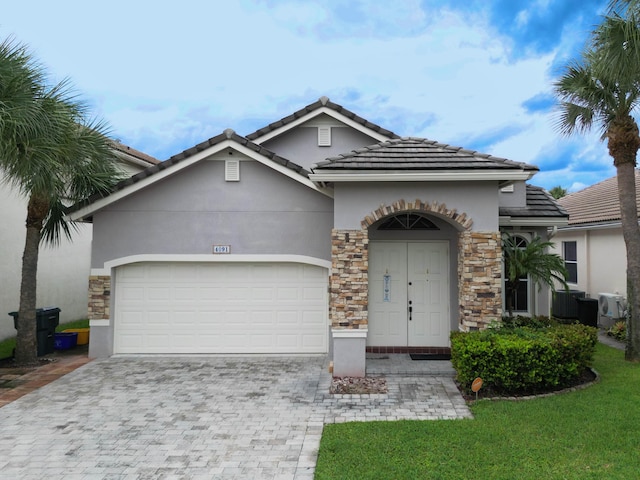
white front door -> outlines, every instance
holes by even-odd
[[[449,253],[448,242],[435,241],[431,242],[374,242],[369,245],[369,331],[367,345],[372,346],[448,346],[450,329],[449,300]]]

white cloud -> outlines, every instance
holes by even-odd
[[[189,0],[168,4],[146,1],[113,0],[106,6],[71,0],[41,4],[37,17],[26,2],[5,5],[0,23],[0,35],[12,33],[32,47],[58,79],[68,75],[82,92],[111,123],[117,136],[154,155],[176,153],[229,127],[248,134],[255,120],[272,122],[326,95],[349,109],[401,135],[421,136],[465,147],[469,138],[485,144],[492,154],[530,163],[545,153],[569,145],[566,173],[567,183],[593,178],[598,174],[579,170],[582,163],[596,169],[601,147],[560,139],[546,114],[526,111],[521,104],[536,95],[551,92],[553,62],[573,49],[577,39],[586,37],[586,30],[576,23],[557,24],[566,29],[554,51],[543,55],[529,54],[522,60],[512,59],[514,49],[527,49],[514,38],[497,31],[486,10],[454,2],[424,2],[409,0],[399,3],[364,0],[345,2],[336,0],[312,1],[242,0],[238,2],[212,2]],[[531,15],[523,10],[517,20],[526,23]],[[540,0],[531,8],[546,9],[548,1]],[[540,174],[534,180],[539,183],[555,178]],[[603,160],[600,173],[611,171]]]

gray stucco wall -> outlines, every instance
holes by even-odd
[[[518,181],[513,184],[513,192],[507,192],[499,191],[499,201],[501,207],[526,207],[526,183],[523,181]]]
[[[339,127],[332,127],[332,144],[328,147],[318,147],[318,127],[300,127],[290,132],[262,143],[264,147],[293,162],[300,165],[308,170],[316,163],[330,157],[349,152],[354,149],[378,143],[375,139],[351,128]]]
[[[478,231],[498,231],[498,191],[497,182],[432,182],[428,183],[408,182],[386,183],[381,182],[359,183],[353,183],[340,183],[335,186],[335,228],[342,229],[361,229],[360,223],[364,218],[383,204],[390,205],[394,202],[403,199],[407,201],[412,201],[419,199],[427,203],[435,202],[446,205],[450,209],[455,209],[460,213],[466,213],[473,221],[472,229]]]
[[[332,199],[255,161],[241,161],[240,182],[225,182],[223,161],[202,161],[113,204],[94,215],[94,239],[92,249],[92,268],[101,268],[106,261],[134,254],[211,254],[213,245],[230,245],[233,254],[297,254],[330,260],[333,207]]]

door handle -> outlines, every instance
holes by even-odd
[[[412,321],[412,302],[413,301],[409,300],[408,313],[409,311],[409,321]]]

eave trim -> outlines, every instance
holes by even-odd
[[[309,174],[309,179],[317,183],[326,182],[395,182],[428,181],[525,181],[531,179],[536,172],[505,170],[467,170],[413,171],[394,170],[382,171],[370,170],[365,172],[357,171],[343,171],[339,173],[332,173],[326,172]]]

